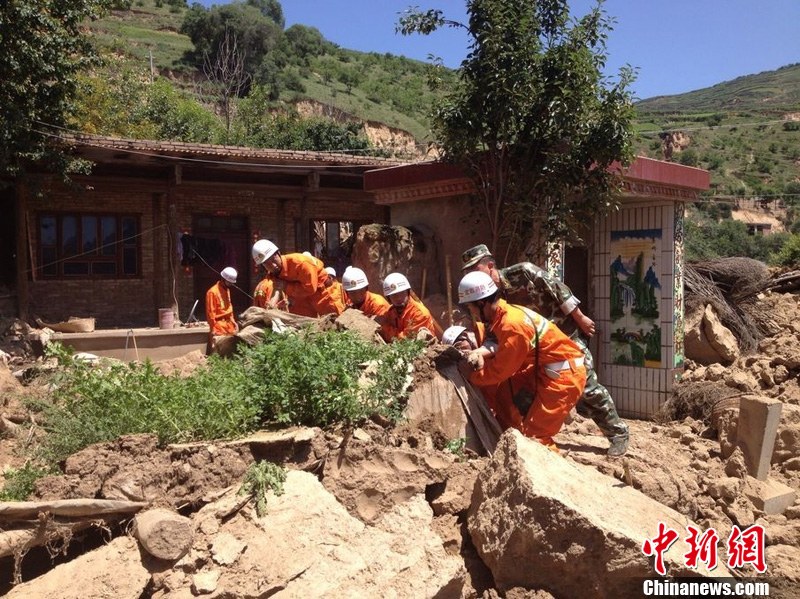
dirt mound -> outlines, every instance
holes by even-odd
[[[201,366],[205,364],[207,358],[201,350],[196,350],[185,355],[173,359],[160,361],[154,365],[163,375],[168,376],[175,375],[184,378],[189,376],[197,370]]]
[[[70,456],[66,461],[63,475],[42,478],[36,482],[35,497],[41,499],[63,499],[92,497],[108,499],[122,499],[170,505],[174,507],[197,503],[208,493],[225,488],[239,481],[253,458],[247,446],[217,446],[213,444],[183,446],[159,447],[157,438],[152,435],[129,435],[111,442],[92,445]]]

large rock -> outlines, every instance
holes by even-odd
[[[713,306],[708,304],[702,312],[698,310],[688,315],[686,319],[686,331],[684,345],[687,358],[705,365],[717,363],[731,364],[739,357],[740,353],[737,340],[731,331],[722,324]]]
[[[400,272],[406,275],[413,289],[420,295],[422,284],[423,272],[426,272],[426,294],[437,293],[442,291],[439,279],[439,270],[436,266],[436,246],[432,234],[427,234],[420,229],[414,230],[405,227],[373,224],[359,227],[353,247],[351,259],[353,265],[365,271],[370,284],[368,289],[382,295],[382,279],[391,272]]]
[[[471,429],[468,419],[453,383],[436,371],[432,371],[432,377],[414,384],[403,415],[410,426],[422,426],[427,432],[437,433],[448,440],[452,440],[466,437],[469,441],[474,440],[474,433]]]
[[[642,550],[644,541],[656,537],[659,522],[677,532],[680,537],[663,556],[670,576],[727,576],[729,572],[721,565],[710,573],[701,562],[696,572],[685,567],[687,524],[702,529],[683,515],[588,467],[565,460],[538,443],[524,437],[515,430],[508,430],[502,437],[493,458],[478,477],[468,518],[469,531],[477,550],[493,574],[498,590],[503,591],[516,587],[544,589],[559,597],[617,597],[631,595],[632,579],[656,576],[652,557],[646,557]]]
[[[707,305],[703,317],[703,326],[705,334],[709,342],[714,349],[720,356],[724,363],[732,363],[739,357],[740,353],[738,343],[733,333],[726,327],[721,322],[713,306]]]
[[[796,457],[800,457],[800,406],[787,404],[783,404],[780,421],[777,432],[771,463],[781,463]]]
[[[150,573],[142,564],[137,541],[130,537],[118,537],[105,546],[83,555],[67,563],[60,565],[34,580],[16,586],[5,596],[9,599],[82,599],[90,597],[106,597],[118,599],[140,599],[150,579]]]
[[[686,318],[684,343],[685,355],[689,359],[704,365],[708,365],[721,362],[721,358],[719,354],[710,343],[705,333],[704,324],[703,312],[697,311],[686,315]]]
[[[154,508],[140,513],[135,517],[134,535],[140,542],[142,546],[150,555],[163,560],[176,560],[183,556],[191,547],[193,536],[193,532],[191,520],[170,510],[159,508]]]
[[[247,548],[233,560],[215,560],[214,569],[220,572],[214,592],[225,597],[266,597],[274,595],[292,597],[384,596],[389,597],[459,597],[465,577],[462,559],[446,553],[441,539],[432,529],[433,514],[423,494],[417,494],[393,509],[373,525],[365,524],[349,514],[313,475],[299,471],[289,471],[281,496],[268,495],[266,516],[258,519],[249,508],[232,517],[240,497],[233,492],[214,503],[204,507],[195,517],[198,532],[192,552],[174,567],[173,571],[196,575],[194,569],[209,563],[221,537],[234,538]],[[165,594],[165,598],[186,596],[184,587]]]

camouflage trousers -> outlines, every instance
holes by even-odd
[[[594,367],[593,357],[588,347],[588,340],[577,330],[570,338],[579,346],[584,355],[584,363],[587,377],[584,392],[576,407],[577,412],[582,416],[590,418],[596,423],[606,437],[610,439],[617,437],[627,437],[629,433],[628,425],[620,419],[613,400],[608,390],[599,383]]]

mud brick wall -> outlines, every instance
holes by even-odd
[[[247,217],[248,243],[256,236],[271,238],[286,252],[305,250],[296,239],[296,232],[308,228],[308,220],[323,220],[388,222],[388,209],[374,204],[361,190],[353,192],[353,199],[341,190],[318,192],[303,199],[303,188],[265,185],[187,182],[181,185],[138,179],[92,177],[75,179],[78,185],[67,187],[53,179],[42,180],[31,192],[27,202],[27,213],[31,238],[30,247],[34,262],[38,262],[38,215],[44,212],[57,212],[132,215],[140,217],[140,276],[134,277],[101,279],[83,278],[48,280],[38,276],[31,277],[29,289],[29,314],[53,322],[73,316],[95,316],[97,328],[158,326],[158,308],[171,306],[175,300],[182,311],[187,311],[195,296],[193,269],[180,267],[177,249],[179,235],[184,232],[192,233],[195,215],[224,214]],[[253,268],[240,276],[240,281],[252,291],[258,279],[257,271]]]

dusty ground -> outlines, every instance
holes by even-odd
[[[413,428],[370,421],[356,430],[300,430],[279,441],[260,438],[233,443],[204,443],[160,448],[151,436],[133,436],[84,449],[67,460],[62,475],[40,480],[35,495],[40,498],[98,497],[148,501],[192,515],[238,483],[251,461],[265,458],[314,474],[350,515],[366,525],[376,525],[391,517],[395,510],[422,494],[433,511],[433,526],[447,555],[460,557],[467,573],[466,596],[497,596],[489,570],[481,562],[466,531],[465,516],[475,478],[487,459],[471,455],[459,457],[443,449],[448,440],[423,424]],[[607,443],[592,422],[576,416],[557,437],[564,458],[591,466],[688,516],[706,529],[713,526],[724,539],[735,523],[743,528],[757,522],[766,526],[769,573],[800,582],[800,570],[791,548],[800,547],[800,501],[781,516],[763,517],[742,493],[743,460],[740,451],[725,451],[725,440],[735,433],[734,411],[712,421],[710,410],[699,410],[695,415],[676,422],[629,421],[632,441],[626,457],[614,459],[605,455]],[[762,341],[756,352],[727,367],[689,365],[682,386],[703,383],[708,397],[723,397],[747,391],[780,398],[786,405],[770,477],[795,489],[800,488],[800,407],[800,346],[796,342],[800,327],[800,297],[792,295],[774,295],[763,298],[764,309],[774,322],[774,335]],[[24,424],[26,415],[15,397],[22,389],[6,368],[0,367],[1,413]],[[24,457],[12,451],[22,445],[20,439],[6,435],[0,439],[0,465],[19,465]],[[171,569],[152,582],[144,596],[157,596],[187,578]],[[433,349],[416,364],[419,379],[433,376]],[[185,374],[203,360],[192,357],[168,367]],[[512,589],[505,597],[548,597],[543,591]],[[10,574],[1,574],[0,592],[9,588]],[[9,557],[0,561],[0,572],[8,572]]]

